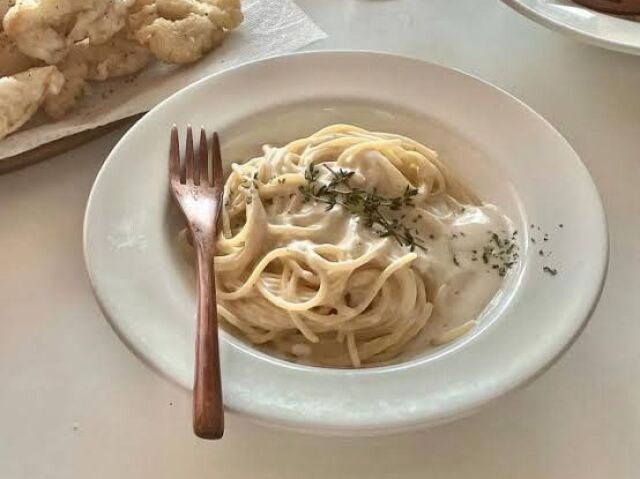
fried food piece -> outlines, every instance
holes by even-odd
[[[6,14],[3,21],[4,29],[20,50],[28,56],[42,60],[50,64],[59,63],[68,53],[73,44],[88,38],[94,43],[104,43],[125,26],[129,8],[134,5],[135,0],[16,0],[15,4]]]
[[[88,38],[92,43],[97,44],[103,43],[111,39],[114,35],[125,27],[129,10],[134,4],[136,0],[93,0],[94,7],[79,13],[75,24],[68,36],[74,42]]]
[[[206,16],[209,10],[207,5],[204,1],[192,0],[154,0],[157,7],[158,15],[169,20],[176,20],[184,18],[193,13],[200,16]]]
[[[133,38],[138,30],[144,26],[149,25],[156,19],[158,18],[157,7],[154,0],[137,0],[130,13],[128,20],[128,30]]]
[[[139,0],[129,20],[129,28],[136,40],[141,44],[147,46],[156,57],[164,62],[177,64],[190,63],[198,60],[208,52],[222,43],[226,31],[237,26],[243,19],[238,0]]]
[[[72,63],[74,64],[60,65],[60,70],[65,80],[63,86],[57,93],[49,95],[45,98],[43,105],[43,109],[48,116],[55,120],[61,120],[69,111],[75,107],[79,99],[83,96],[85,87],[87,82],[87,76],[88,68],[86,64],[82,63]]]
[[[9,8],[11,8],[15,2],[14,0],[0,0],[0,32],[2,29],[2,21]]]
[[[38,61],[23,54],[8,37],[5,32],[0,32],[0,76],[7,76],[22,72],[34,66],[38,65]]]
[[[31,118],[47,95],[59,93],[65,79],[55,66],[48,66],[30,69],[17,75],[0,78],[0,139],[19,128]]]
[[[137,43],[123,36],[118,36],[105,43],[96,45],[89,42],[85,42],[75,45],[70,55],[69,62],[84,63],[88,66],[88,79],[102,81],[116,77],[125,76],[139,71],[151,61],[152,56],[148,50]]]
[[[184,18],[177,20],[170,20],[163,18],[159,18],[137,32],[136,37],[141,44],[146,45],[157,58],[167,63],[180,64],[195,62],[211,50],[222,43],[224,36],[224,31],[216,28],[206,17],[195,14],[191,14]]]
[[[59,8],[46,8],[50,2],[33,0],[18,0],[17,4],[8,11],[3,20],[4,30],[22,52],[29,56],[43,60],[49,63],[55,63],[65,56],[68,45],[66,39],[66,33],[69,16],[73,13],[71,1],[62,3]]]
[[[239,0],[155,0],[157,7],[158,14],[162,17],[171,20],[178,20],[184,18],[190,14],[196,14],[202,16],[207,16],[214,25],[219,28],[224,28],[228,30],[235,28],[242,22],[243,18]]]
[[[111,78],[129,75],[142,69],[148,64],[152,57],[148,50],[133,41],[118,35],[106,43],[95,45],[86,40],[75,45],[59,67],[66,81],[60,92],[55,95],[49,95],[44,102],[44,109],[47,114],[54,119],[59,119],[65,116],[70,109],[74,108],[85,89],[87,80],[103,81]]]
[[[211,5],[211,9],[208,15],[213,22],[227,30],[233,29],[240,25],[244,18],[241,9],[240,0],[203,0],[207,3]]]
[[[9,38],[3,30],[3,20],[7,12],[14,4],[16,0],[0,0],[0,77],[12,75],[27,70],[38,63],[22,53]]]

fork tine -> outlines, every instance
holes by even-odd
[[[200,143],[199,152],[199,179],[202,184],[207,186],[211,184],[210,183],[208,172],[208,147],[205,129],[201,127]]]
[[[180,168],[179,145],[179,139],[178,130],[176,125],[174,125],[171,130],[170,141],[169,164],[169,174],[172,181],[180,178]]]
[[[187,129],[186,145],[185,158],[185,183],[189,183],[194,181],[194,175],[193,177],[194,167],[194,152],[193,137],[191,125],[189,125]]]
[[[222,165],[220,146],[218,134],[217,132],[214,132],[212,142],[212,178],[213,176],[212,185],[216,188],[221,190],[223,186],[222,181],[223,174]]]

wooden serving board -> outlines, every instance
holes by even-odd
[[[118,128],[126,125],[130,126],[144,114],[138,114],[94,129],[83,131],[78,133],[40,146],[33,149],[5,159],[0,160],[0,174],[8,173],[37,163],[70,150],[90,141],[106,134]]]

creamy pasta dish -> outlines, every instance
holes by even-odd
[[[384,363],[451,341],[473,328],[479,316],[500,288],[505,276],[518,262],[518,237],[509,220],[495,206],[484,203],[449,171],[433,150],[411,139],[395,134],[372,132],[350,125],[333,125],[281,147],[264,146],[263,155],[233,166],[226,182],[215,261],[219,315],[228,331],[290,360],[321,366],[356,367]]]

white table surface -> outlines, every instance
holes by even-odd
[[[602,300],[587,329],[566,356],[534,384],[497,402],[470,418],[419,433],[366,439],[324,438],[272,430],[238,417],[228,417],[224,441],[212,443],[195,440],[190,429],[190,395],[155,375],[135,358],[113,334],[94,301],[85,272],[81,246],[82,218],[91,184],[106,155],[124,132],[117,132],[40,165],[0,177],[0,479],[79,478],[280,478],[529,478],[640,478],[640,192],[640,59],[577,43],[529,22],[496,0],[304,0],[298,2],[331,37],[312,48],[372,49],[399,52],[462,69],[487,80],[518,96],[552,122],[571,142],[589,168],[604,200],[610,226],[611,258],[609,277]]]

